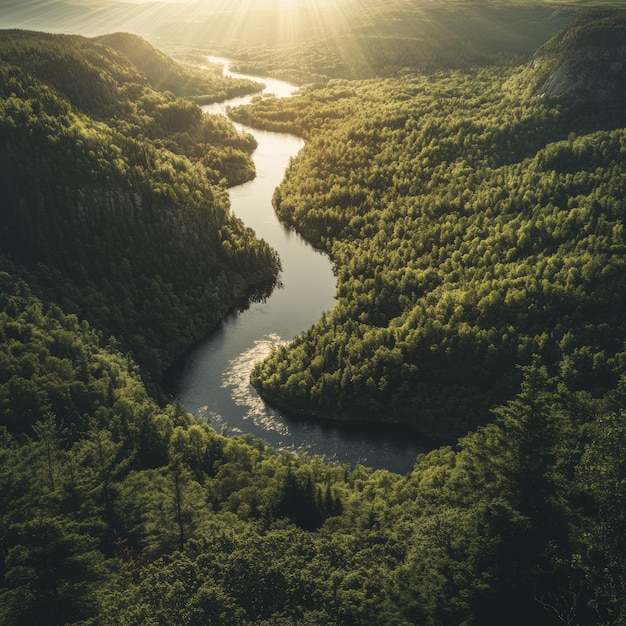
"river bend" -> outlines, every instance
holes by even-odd
[[[274,346],[287,342],[308,328],[333,307],[336,283],[329,258],[310,246],[297,234],[280,223],[273,209],[271,201],[274,190],[282,179],[290,158],[296,156],[304,141],[292,135],[258,130],[235,123],[237,128],[253,135],[259,144],[253,156],[257,174],[254,180],[230,189],[232,211],[280,254],[282,268],[280,284],[264,302],[252,302],[246,310],[230,313],[217,330],[193,349],[176,375],[175,397],[186,409],[202,419],[207,419],[217,431],[229,435],[249,433],[264,440],[276,450],[302,451],[342,463],[366,465],[402,473],[410,470],[418,454],[426,449],[414,437],[384,425],[370,425],[327,421],[291,416],[266,404],[249,382],[249,375],[255,362],[265,357]],[[229,73],[227,60],[209,57],[210,62],[224,64],[224,74],[264,81],[267,92],[282,97],[289,97],[297,88],[283,81]],[[254,95],[202,107],[207,114],[224,114],[227,106],[248,103]]]

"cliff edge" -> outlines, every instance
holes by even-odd
[[[626,102],[626,10],[585,11],[554,37],[538,49],[528,68],[527,77],[532,93],[550,99],[577,100],[587,102],[610,102],[617,104]]]

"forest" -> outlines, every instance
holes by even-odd
[[[19,31],[0,32],[0,90],[0,185],[2,192],[0,246],[3,254],[25,269],[52,301],[121,341],[124,348],[131,351],[148,379],[158,382],[169,365],[192,344],[214,327],[228,310],[254,290],[264,292],[276,277],[280,265],[275,253],[230,213],[226,187],[254,178],[254,166],[250,155],[257,144],[251,136],[239,134],[225,118],[204,116],[198,105],[172,91],[197,97],[257,91],[260,85],[247,81],[228,81],[211,73],[201,74],[176,65],[141,39],[130,35],[109,36],[95,41],[86,38]]]
[[[299,83],[322,82],[332,78],[357,79],[395,75],[401,67],[419,72],[491,64],[517,64],[552,36],[572,18],[573,12],[566,6],[549,6],[541,2],[488,2],[472,0],[441,0],[437,2],[354,0],[285,3],[279,0],[257,3],[240,0],[227,9],[199,9],[192,15],[183,12],[162,21],[152,32],[158,38],[182,45],[218,49],[222,55],[234,59],[239,70],[248,74],[281,76]],[[246,11],[241,13],[234,29],[231,10],[238,5],[246,5]]]
[[[331,256],[337,275],[337,305],[313,327],[257,365],[252,380],[264,397],[284,407],[338,418],[400,422],[449,443],[419,456],[406,476],[277,450],[247,435],[226,437],[166,398],[160,386],[169,365],[246,298],[262,297],[275,283],[281,259],[229,211],[228,187],[254,176],[252,136],[239,133],[225,118],[203,115],[197,104],[259,89],[258,85],[175,62],[137,36],[119,33],[91,38],[20,30],[0,31],[0,614],[1,625],[426,625],[626,625],[626,425],[624,200],[626,196],[624,94],[626,11],[568,12],[570,21],[518,57],[487,56],[423,67],[394,56],[384,67],[350,73],[331,64],[288,101],[264,96],[230,116],[251,125],[299,134],[307,141],[274,194],[274,205],[281,219]]]
[[[614,386],[623,369],[625,340],[624,239],[625,152],[623,77],[603,77],[615,90],[596,102],[585,90],[575,100],[544,98],[541,93],[551,67],[563,64],[550,43],[538,53],[531,69],[493,67],[426,75],[358,81],[332,80],[322,89],[307,86],[284,106],[272,98],[260,99],[244,111],[233,111],[234,119],[300,133],[307,145],[289,169],[273,200],[280,217],[330,254],[337,272],[337,307],[293,343],[279,348],[253,372],[253,382],[266,398],[290,408],[339,418],[399,421],[433,437],[454,439],[488,420],[490,408],[510,398],[521,382],[518,367],[538,355],[570,388],[602,393]],[[622,14],[595,20],[593,34],[586,18],[574,23],[562,37],[572,41],[564,54],[580,49],[582,38],[611,40],[603,31],[616,31],[615,42],[626,39],[626,22]]]

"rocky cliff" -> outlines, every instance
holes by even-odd
[[[550,99],[572,99],[590,102],[607,102],[622,103],[626,102],[626,10],[605,11],[586,12],[575,19],[564,29],[538,50],[531,62],[527,76],[533,93]]]

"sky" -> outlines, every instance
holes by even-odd
[[[180,25],[186,23],[195,34],[195,44],[200,43],[202,38],[197,35],[205,32],[207,43],[216,38],[222,40],[228,30],[236,38],[260,40],[263,32],[270,36],[273,32],[285,37],[291,31],[294,37],[318,26],[324,12],[331,10],[331,23],[325,22],[325,29],[346,21],[339,14],[341,8],[355,0],[0,0],[0,28],[18,28],[94,36],[117,31],[133,32],[152,40],[160,40],[168,36],[170,26],[180,32]],[[303,14],[295,12],[299,6],[307,11]],[[219,15],[219,27],[214,17]]]

